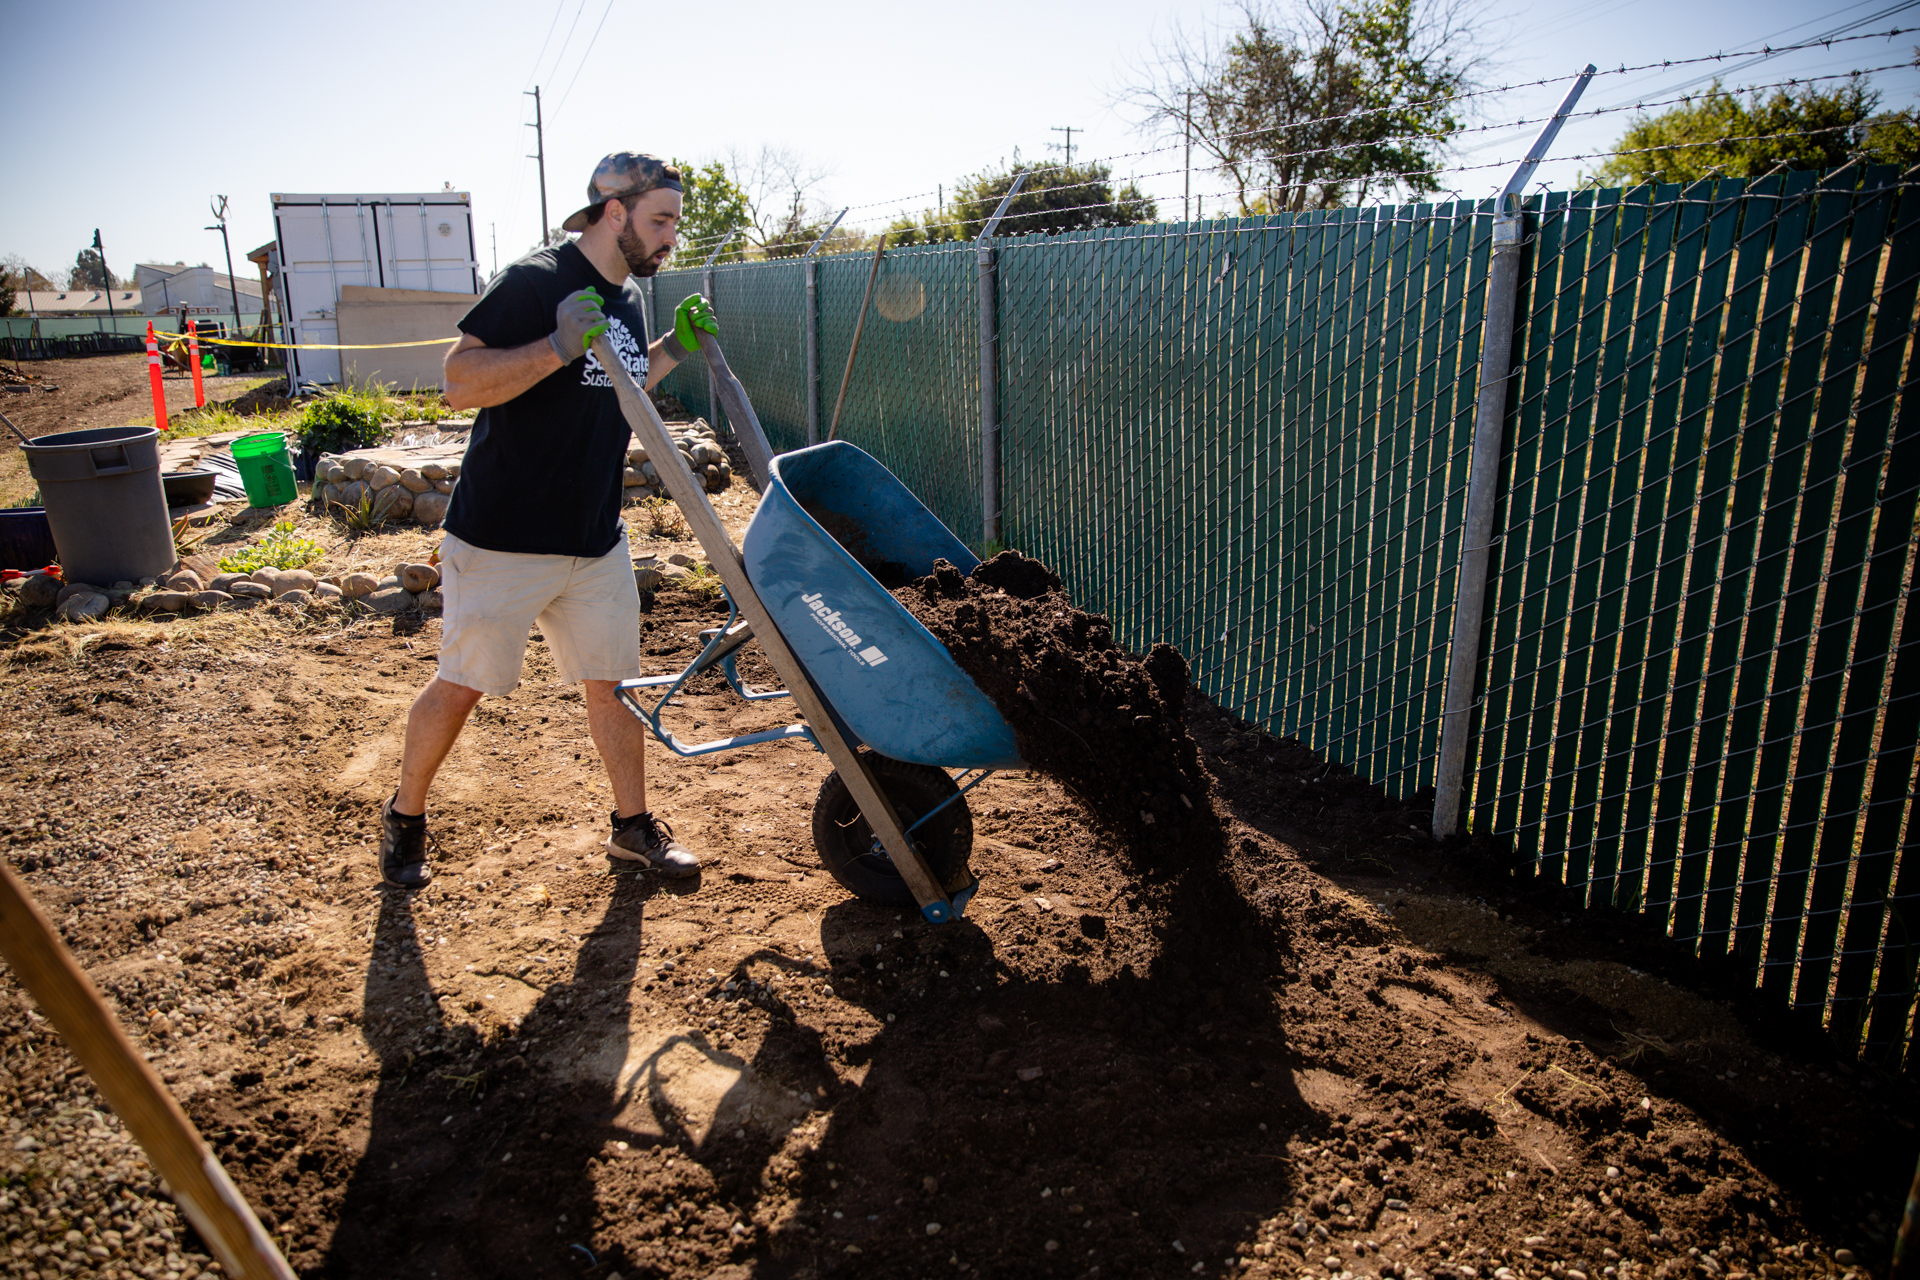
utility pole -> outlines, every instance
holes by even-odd
[[[217,225],[204,228],[208,230],[218,230],[222,236],[236,329],[241,328],[241,319],[237,296],[237,287],[234,280],[226,218],[228,203],[227,196],[219,195],[210,199],[210,206],[217,221]]]
[[[497,248],[497,224],[490,222],[490,233],[492,245],[493,274],[498,275]]]
[[[1183,222],[1191,221],[1191,159],[1192,137],[1191,107],[1192,91],[1188,89],[1185,94],[1184,126],[1185,150],[1183,192]]]
[[[548,211],[544,172],[544,143],[541,107],[540,87],[536,85],[529,93],[535,98],[536,120],[529,127],[536,129],[536,154],[527,158],[535,158],[538,162],[541,208],[541,229],[537,243],[542,247],[546,246],[549,230]]]
[[[1076,129],[1072,125],[1063,127],[1052,127],[1049,131],[1058,132],[1063,132],[1065,136],[1064,152],[1065,156],[1065,167],[1070,169],[1072,165],[1072,136]]]
[[[113,306],[111,273],[107,268],[100,231],[96,227],[93,244],[102,269],[103,285],[109,310],[110,319],[117,320]]]

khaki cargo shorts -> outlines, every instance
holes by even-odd
[[[499,552],[477,548],[448,533],[439,549],[444,607],[439,678],[495,697],[512,691],[520,681],[530,626],[536,622],[553,654],[562,682],[633,679],[639,676],[639,596],[625,539],[600,558]]]

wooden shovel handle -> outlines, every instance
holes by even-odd
[[[291,1270],[178,1104],[141,1053],[9,864],[0,860],[0,952],[51,1022],[172,1190],[178,1204],[218,1258],[227,1274],[245,1280],[296,1280]]]

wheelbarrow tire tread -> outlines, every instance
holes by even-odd
[[[826,870],[855,896],[883,904],[913,908],[920,905],[889,860],[872,856],[872,832],[837,771],[823,781],[812,813],[814,844]],[[971,815],[963,798],[949,805],[927,825],[914,833],[913,841],[944,891],[953,895],[973,882],[969,864],[973,833]],[[862,754],[882,790],[893,803],[905,827],[959,792],[948,772],[937,767],[903,762],[863,749]]]

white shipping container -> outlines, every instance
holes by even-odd
[[[272,194],[278,261],[273,280],[292,344],[335,344],[339,342],[337,318],[342,286],[355,285],[472,294],[481,292],[469,192],[442,191],[422,194]],[[355,353],[324,350],[289,351],[290,382],[296,390],[305,385],[337,385],[343,382],[343,358]]]

